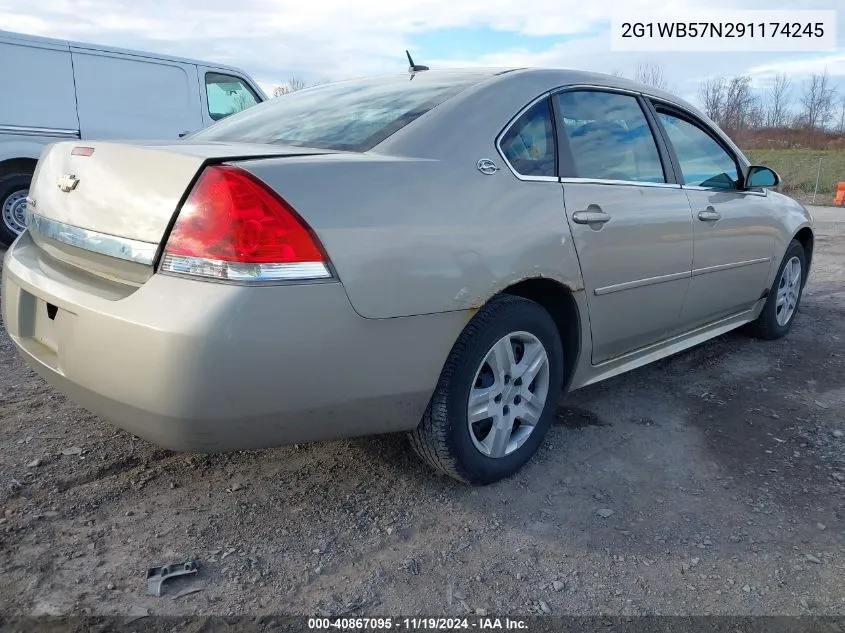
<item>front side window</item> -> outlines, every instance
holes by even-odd
[[[636,98],[632,96],[602,91],[570,91],[556,95],[564,130],[569,142],[575,169],[574,176],[580,178],[622,181],[662,183],[666,181],[657,146],[645,116]]]
[[[230,115],[244,110],[258,103],[258,99],[250,88],[240,79],[231,75],[208,72],[205,79],[209,116],[214,120],[220,120]]]
[[[658,117],[666,132],[673,147],[682,172],[684,184],[719,189],[737,189],[739,180],[737,165],[733,157],[709,134],[701,128],[684,119],[667,112],[658,110]]]
[[[505,158],[517,173],[524,176],[539,176],[556,177],[556,148],[554,127],[551,110],[548,99],[543,99],[520,116],[507,130],[500,140],[500,146]]]

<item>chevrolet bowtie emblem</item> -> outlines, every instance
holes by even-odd
[[[64,174],[59,178],[58,183],[58,187],[64,192],[69,192],[73,190],[78,186],[79,180],[75,175],[71,174]]]

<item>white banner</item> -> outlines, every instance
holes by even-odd
[[[615,52],[787,52],[836,51],[836,10],[676,10],[662,9],[648,12],[640,11],[615,16],[611,23],[611,50]]]

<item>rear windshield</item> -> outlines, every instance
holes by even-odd
[[[231,116],[191,136],[195,140],[226,142],[268,143],[347,151],[367,151],[436,106],[462,91],[488,78],[489,74],[464,72],[454,73],[423,73],[412,76],[408,75],[349,81],[318,86],[280,96]]]

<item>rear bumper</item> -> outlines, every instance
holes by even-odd
[[[170,449],[205,452],[266,447],[283,444],[407,430],[417,426],[450,349],[469,316],[465,312],[380,320],[364,319],[354,312],[339,282],[268,287],[246,287],[154,275],[139,289],[104,280],[50,258],[25,233],[8,251],[3,268],[2,309],[6,329],[28,363],[51,384],[83,406],[132,433]]]

